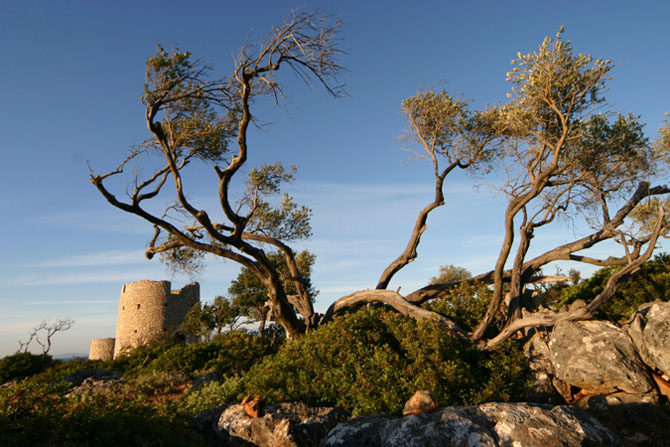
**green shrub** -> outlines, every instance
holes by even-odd
[[[170,406],[149,404],[126,396],[102,394],[69,398],[64,397],[66,386],[23,383],[10,388],[0,389],[0,443],[3,447],[36,446],[92,446],[101,447],[122,445],[145,446],[169,446],[180,447],[206,445],[205,440],[192,433],[187,424],[187,419],[182,418]]]
[[[141,373],[149,370],[149,365],[158,358],[165,352],[177,344],[173,342],[157,342],[152,344],[138,347],[125,354],[118,357],[111,361],[104,363],[107,368],[124,372],[124,378],[131,378],[135,377]]]
[[[507,400],[522,398],[527,380],[527,362],[522,361],[519,347],[511,343],[503,350],[486,353],[480,352],[468,343],[450,338],[436,323],[422,323],[379,308],[371,308],[337,318],[332,322],[293,341],[286,342],[274,356],[268,357],[253,367],[243,378],[243,392],[251,395],[260,394],[271,402],[290,401],[304,401],[313,405],[337,405],[358,414],[369,414],[383,412],[399,413],[407,399],[416,391],[422,389],[430,390],[440,405],[460,405],[478,403],[494,397],[503,397]]]
[[[19,378],[28,377],[41,372],[52,366],[55,362],[51,356],[43,354],[38,355],[27,352],[20,352],[0,359],[0,384],[15,378]]]
[[[272,345],[270,341],[241,330],[236,330],[223,333],[215,337],[212,343],[218,348],[218,353],[213,365],[217,372],[227,376],[236,375],[241,375],[266,356],[277,352],[277,347]]]
[[[206,371],[215,370],[225,375],[241,374],[265,356],[276,352],[277,347],[272,346],[271,342],[242,330],[223,332],[215,337],[213,341],[189,344],[179,343],[157,343],[152,345],[138,347],[127,354],[103,365],[109,368],[124,371],[124,377],[132,378],[149,371],[160,371],[193,375]]]
[[[622,322],[628,319],[637,309],[641,304],[657,300],[670,301],[670,254],[659,254],[651,261],[645,262],[637,272],[620,281],[617,291],[613,297],[599,308],[597,312],[597,318],[618,322]],[[563,289],[555,306],[557,310],[562,306],[580,299],[587,303],[591,301],[603,290],[606,283],[610,277],[618,268],[614,267],[606,267],[596,271],[591,277],[580,283]]]
[[[180,387],[184,386],[188,380],[186,376],[182,374],[159,371],[142,372],[128,381],[124,387],[126,392],[132,393],[136,393],[142,396],[148,397],[171,394],[179,391]]]
[[[488,352],[476,352],[472,370],[478,385],[469,391],[466,403],[472,405],[488,402],[500,402],[523,401],[529,393],[532,387],[528,359],[524,353],[521,344],[515,340],[509,340]]]
[[[227,378],[221,382],[214,381],[206,384],[200,388],[189,393],[182,400],[179,404],[180,410],[189,415],[193,415],[205,410],[227,403],[239,403],[244,396],[243,384],[240,376],[233,376]]]
[[[196,343],[192,344],[176,344],[168,348],[162,352],[153,360],[148,364],[147,369],[155,371],[178,372],[185,374],[191,374],[197,371],[212,367],[219,351],[219,347],[212,343]]]
[[[102,361],[98,360],[91,361],[83,358],[75,358],[65,361],[55,360],[53,365],[42,372],[32,376],[29,380],[34,383],[50,383],[63,380],[68,374],[83,370],[97,369],[106,367],[106,363]]]
[[[466,330],[473,330],[485,314],[492,295],[490,288],[485,283],[476,283],[472,284],[462,283],[448,290],[444,296],[431,302],[428,306],[430,310],[440,313],[453,321]]]

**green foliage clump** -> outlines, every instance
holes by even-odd
[[[108,363],[100,360],[93,360],[93,361],[77,357],[66,361],[60,360],[55,360],[52,366],[41,372],[30,377],[29,380],[34,383],[40,383],[44,384],[61,381],[69,374],[82,370],[97,369],[103,369],[107,368]]]
[[[188,380],[186,376],[182,374],[159,371],[147,371],[139,374],[128,382],[125,387],[126,391],[146,397],[159,396],[177,393],[183,388]]]
[[[439,313],[445,316],[455,322],[464,329],[469,330],[473,330],[485,314],[492,295],[492,292],[486,284],[482,283],[476,283],[472,284],[462,283],[449,289],[444,296],[431,302],[428,306],[432,311]]]
[[[477,403],[499,398],[506,400],[521,398],[527,381],[525,365],[520,350],[511,344],[491,353],[480,352],[469,343],[449,338],[436,323],[421,323],[385,310],[372,308],[345,315],[297,340],[286,342],[275,355],[254,366],[242,379],[245,394],[260,394],[270,401],[303,401],[313,405],[339,406],[358,414],[370,414],[382,412],[398,413],[408,398],[416,391],[422,389],[430,390],[441,405],[461,405]]]
[[[451,265],[444,265],[439,268],[439,272],[438,276],[430,278],[429,284],[435,284],[448,283],[457,281],[464,280],[471,277],[472,273],[468,270],[462,267],[449,264]]]
[[[168,347],[164,350],[145,367],[146,371],[179,372],[185,374],[190,374],[200,370],[211,368],[218,354],[219,348],[215,343],[201,343],[187,344],[179,343]]]
[[[637,309],[641,304],[657,300],[670,301],[670,254],[658,254],[654,259],[643,264],[637,272],[620,281],[617,291],[613,297],[599,308],[596,317],[616,322],[622,322],[628,319]],[[577,300],[582,300],[587,303],[593,300],[604,288],[609,278],[618,269],[614,267],[605,267],[597,271],[588,279],[576,285],[564,288],[561,292],[556,307],[570,304]]]
[[[277,350],[268,342],[243,330],[225,332],[216,336],[212,342],[188,344],[175,344],[165,348],[142,369],[152,371],[179,372],[185,374],[192,374],[207,370],[215,370],[223,374],[240,374],[248,369],[261,358]]]
[[[277,348],[268,341],[242,330],[237,330],[220,333],[210,342],[202,342],[189,344],[179,343],[159,343],[149,346],[139,347],[107,364],[108,368],[124,371],[124,378],[133,378],[141,374],[149,372],[158,372],[179,373],[187,375],[198,375],[203,372],[215,370],[223,375],[241,374],[265,356],[276,352]]]
[[[123,355],[119,356],[106,364],[109,369],[119,370],[124,372],[124,377],[131,378],[136,376],[147,369],[150,364],[173,346],[175,343],[161,342],[154,342],[156,343],[137,347]]]
[[[277,344],[273,345],[267,340],[251,334],[245,331],[239,330],[224,333],[215,337],[213,342],[218,348],[218,353],[214,362],[214,366],[217,372],[227,375],[241,374],[245,372],[262,359],[267,356],[273,354],[277,351]]]
[[[24,383],[8,388],[0,388],[0,446],[87,446],[94,445],[99,447],[124,445],[145,446],[182,446],[205,445],[204,440],[193,434],[184,419],[168,405],[153,405],[148,401],[140,401],[131,396],[108,394],[95,394],[91,396],[66,397],[67,386]]]
[[[235,330],[245,322],[241,319],[245,314],[245,309],[236,304],[231,300],[221,296],[217,296],[212,304],[203,303],[199,303],[193,306],[187,314],[184,323],[180,326],[180,330],[186,335],[194,336],[198,340],[210,341],[213,331],[220,335],[228,326],[229,330]]]
[[[473,405],[488,402],[498,402],[523,401],[530,391],[531,383],[528,359],[524,353],[521,344],[515,340],[508,340],[504,343],[497,346],[487,353],[475,350],[474,361],[472,367],[473,373],[477,379],[478,386],[471,391],[467,405]]]
[[[38,355],[27,352],[19,352],[0,359],[0,384],[15,378],[24,378],[41,372],[54,365],[55,362],[50,355],[42,354]]]
[[[234,375],[220,382],[214,381],[208,383],[199,388],[188,393],[179,404],[180,410],[186,414],[196,414],[202,411],[213,408],[226,403],[236,403],[241,401],[244,396],[243,380],[240,376]]]

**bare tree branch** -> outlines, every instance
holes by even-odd
[[[376,303],[385,304],[390,306],[400,313],[418,320],[431,321],[435,321],[439,323],[451,334],[461,338],[465,338],[465,332],[460,328],[455,323],[439,314],[409,303],[397,292],[386,290],[365,290],[350,294],[339,299],[332,304],[320,321],[320,324],[324,324],[331,320],[334,315],[343,310],[357,305],[369,303]]]

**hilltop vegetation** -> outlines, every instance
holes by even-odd
[[[354,414],[399,413],[405,401],[418,389],[430,389],[441,406],[470,405],[492,401],[522,401],[528,398],[530,379],[528,361],[523,352],[521,340],[510,340],[490,351],[482,351],[472,342],[459,338],[444,337],[438,322],[421,322],[398,314],[385,306],[379,305],[341,314],[328,324],[309,332],[297,340],[288,340],[284,337],[263,338],[243,330],[233,330],[214,335],[210,341],[187,344],[168,341],[138,348],[127,355],[108,362],[77,359],[58,361],[47,355],[20,353],[0,359],[1,382],[14,381],[0,389],[0,444],[10,446],[87,445],[110,446],[119,444],[181,446],[208,445],[208,440],[193,432],[188,423],[196,413],[227,403],[238,403],[245,395],[261,395],[269,402],[300,401],[316,406],[339,406]],[[612,309],[631,309],[651,297],[668,300],[670,296],[663,292],[668,278],[667,255],[660,255],[628,279],[621,294],[611,300]],[[463,284],[429,305],[433,310],[455,320],[464,328],[471,328],[484,314],[492,292],[485,284]],[[75,387],[64,380],[68,374],[89,369],[116,370],[123,378],[103,392],[69,395]],[[589,279],[570,286],[562,285],[550,287],[543,294],[557,306],[565,304],[575,297],[586,300],[595,295],[611,269],[603,269]],[[628,316],[618,311],[606,314],[615,320]]]
[[[466,341],[441,337],[436,323],[422,323],[381,308],[367,308],[335,318],[332,323],[292,341],[279,340],[273,345],[266,339],[238,330],[215,336],[213,340],[189,345],[166,343],[136,349],[128,356],[109,362],[83,360],[55,361],[47,357],[27,354],[41,362],[39,368],[23,369],[15,367],[11,376],[30,375],[20,383],[0,389],[0,442],[4,445],[87,445],[88,439],[96,439],[96,445],[116,445],[133,440],[134,445],[205,445],[206,441],[189,432],[188,421],[197,412],[223,404],[239,402],[245,395],[261,394],[270,402],[301,401],[314,405],[339,406],[356,414],[398,413],[406,399],[418,389],[431,389],[442,405],[465,405],[494,400],[502,401],[523,399],[528,379],[526,366],[519,346],[510,342],[491,352],[482,352]],[[73,385],[62,381],[69,373],[95,368],[123,371],[122,387],[104,393],[67,396]],[[25,353],[0,359],[2,370],[15,362],[24,361]],[[195,386],[195,381],[208,374],[218,380]],[[40,426],[39,434],[30,428]]]

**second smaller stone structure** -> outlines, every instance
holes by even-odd
[[[114,354],[115,338],[104,338],[102,339],[92,339],[91,341],[89,353],[88,358],[90,360],[101,360],[105,361],[113,359]]]

